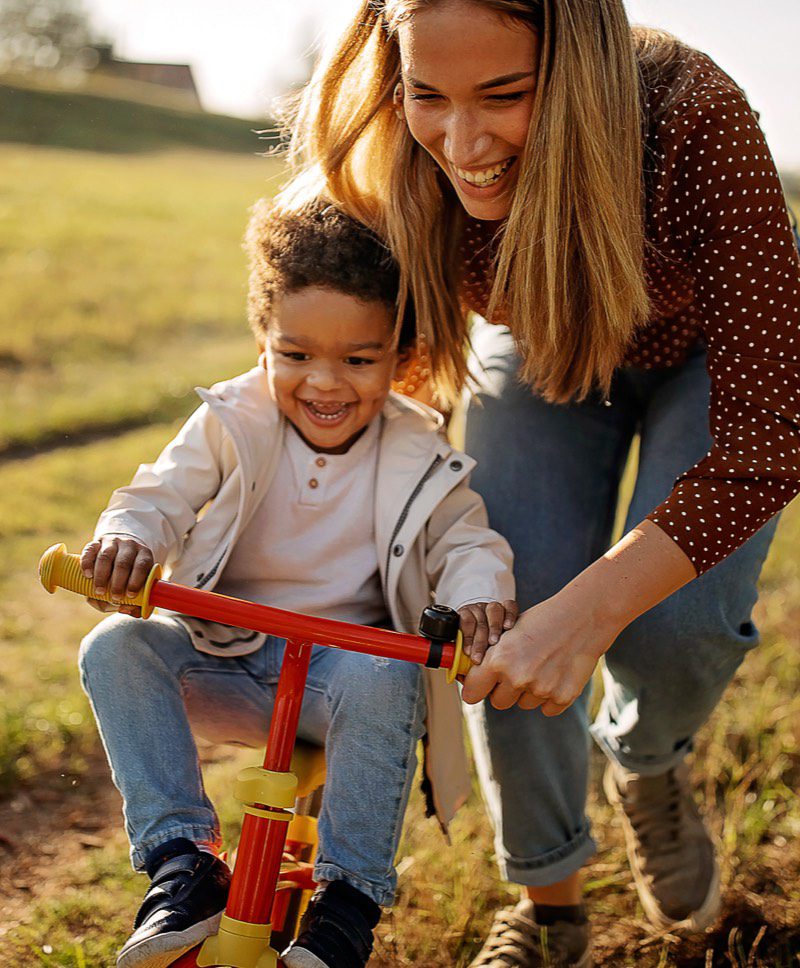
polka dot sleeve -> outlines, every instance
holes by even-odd
[[[800,264],[775,167],[754,116],[741,92],[731,82],[708,86],[701,96],[671,114],[664,158],[668,186],[662,208],[675,242],[685,251],[694,281],[694,303],[707,346],[712,393],[709,421],[714,444],[708,454],[679,478],[670,496],[648,517],[675,540],[701,574],[730,554],[800,491]]]

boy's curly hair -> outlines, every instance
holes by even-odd
[[[399,269],[385,243],[372,231],[327,202],[319,200],[296,211],[283,211],[266,199],[260,199],[255,205],[246,233],[244,246],[249,258],[248,320],[261,348],[279,297],[309,287],[328,289],[365,301],[383,303],[394,315],[399,291]],[[405,312],[400,330],[398,347],[402,350],[414,343],[416,335],[414,314],[410,309]]]

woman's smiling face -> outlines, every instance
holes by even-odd
[[[403,106],[410,134],[427,150],[448,177],[468,215],[483,220],[500,220],[508,216],[532,114],[538,57],[538,35],[528,27],[470,0],[452,0],[415,11],[398,29],[404,97]]]

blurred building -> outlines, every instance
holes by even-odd
[[[143,85],[154,93],[169,95],[168,99],[171,103],[188,109],[201,110],[202,107],[191,66],[187,64],[153,63],[129,61],[114,57],[113,44],[95,44],[92,48],[96,55],[96,63],[91,71],[93,75],[134,82]]]

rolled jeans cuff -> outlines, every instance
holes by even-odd
[[[506,881],[527,886],[548,886],[558,882],[580,869],[596,852],[596,845],[590,834],[588,820],[584,828],[568,842],[535,857],[531,858],[512,857],[506,854],[498,855],[501,875]]]
[[[196,844],[218,844],[220,840],[220,833],[218,828],[209,826],[202,826],[178,825],[167,829],[151,840],[131,847],[130,856],[133,869],[138,872],[144,872],[146,868],[146,858],[154,849],[172,839],[183,838],[191,841]]]
[[[691,737],[677,743],[672,752],[666,755],[636,755],[627,750],[610,731],[608,719],[602,710],[599,718],[590,728],[590,732],[597,744],[608,759],[628,771],[643,776],[657,776],[680,764],[693,747],[693,742]]]
[[[395,889],[387,885],[378,885],[368,882],[345,870],[337,865],[329,863],[324,863],[314,867],[314,879],[317,883],[322,882],[329,882],[337,880],[343,881],[367,896],[380,906],[391,906],[395,898]]]

